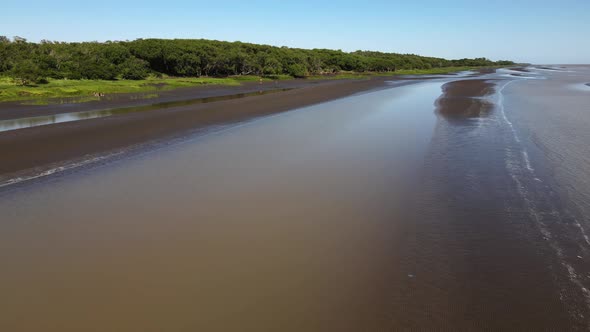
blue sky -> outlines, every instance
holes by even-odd
[[[21,36],[33,41],[44,39],[66,41],[121,40],[152,37],[167,38],[200,38],[258,43],[305,48],[327,48],[351,51],[359,49],[411,53],[449,58],[482,57],[537,63],[590,63],[590,0],[533,1],[525,0],[468,1],[464,0],[364,1],[307,1],[259,1],[255,0],[183,1],[23,1],[3,0],[0,6],[0,35]]]

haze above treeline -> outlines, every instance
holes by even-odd
[[[344,71],[365,72],[393,72],[397,70],[441,68],[471,66],[469,67],[510,65],[514,63],[507,60],[495,62],[485,58],[465,59],[447,59],[406,54],[366,51],[344,52],[339,50],[319,49],[304,49],[264,45],[241,42],[230,42],[200,39],[139,39],[131,41],[85,42],[59,42],[43,40],[39,43],[28,42],[25,38],[0,36],[0,75],[17,78],[25,76],[27,81],[40,82],[48,78],[61,79],[101,79],[105,80],[124,79],[143,79],[151,75],[190,76],[212,76],[223,77],[233,75],[289,75],[293,77],[304,77],[310,75],[333,73]]]

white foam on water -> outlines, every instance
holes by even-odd
[[[590,245],[590,237],[589,237],[584,229],[580,223],[577,219],[574,219],[574,224],[580,231],[587,244]]]
[[[532,172],[535,170],[532,168],[528,154],[526,150],[524,150],[522,151],[523,157],[527,170],[531,171]]]
[[[510,129],[516,142],[520,143],[521,141],[516,131],[512,122],[507,118],[504,105],[504,99],[503,90],[509,85],[515,82],[519,81],[519,79],[514,79],[510,81],[501,86],[497,91],[497,106],[503,119]]]

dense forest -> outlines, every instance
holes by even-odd
[[[296,77],[345,71],[366,72],[390,72],[402,69],[423,69],[459,66],[478,66],[511,65],[510,61],[494,62],[484,58],[451,60],[407,54],[386,53],[365,51],[345,52],[339,50],[317,49],[302,49],[235,42],[226,42],[210,40],[154,39],[140,39],[132,41],[82,42],[56,42],[43,40],[39,43],[32,43],[21,37],[11,39],[0,35],[0,75],[13,78],[17,84],[44,83],[48,78],[61,79],[101,79],[105,80],[126,79],[134,80],[143,79],[150,75],[191,76],[209,76],[222,77],[232,75],[288,75]]]

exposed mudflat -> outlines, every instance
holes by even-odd
[[[443,94],[436,100],[437,110],[440,114],[447,116],[468,117],[479,117],[491,111],[494,107],[493,103],[483,97],[493,94],[495,86],[493,81],[482,79],[472,79],[470,80],[464,80],[449,82],[442,86]]]

